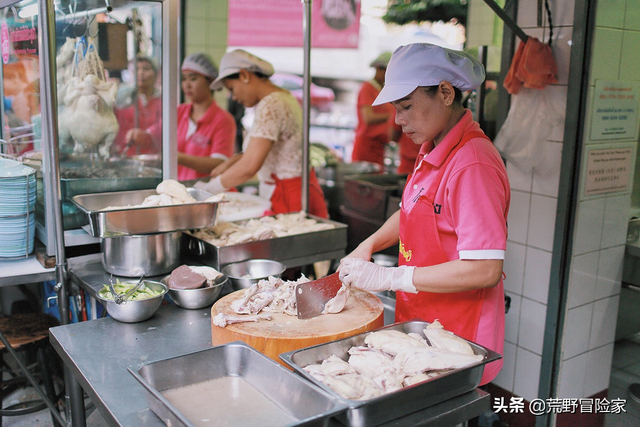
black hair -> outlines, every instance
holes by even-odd
[[[226,79],[235,80],[239,79],[240,75],[240,73],[238,72],[225,77],[223,78]],[[269,78],[270,76],[267,75],[260,72],[251,72],[261,79]]]
[[[432,96],[438,91],[439,85],[435,85],[433,86],[426,86],[422,87],[424,91],[424,92],[430,96]],[[462,92],[457,87],[453,87],[454,89],[454,102],[461,104],[462,102]]]

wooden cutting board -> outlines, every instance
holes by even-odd
[[[344,310],[336,314],[322,315],[314,318],[302,320],[296,317],[281,313],[272,313],[272,320],[262,320],[258,322],[251,322],[232,324],[222,328],[212,324],[212,345],[219,345],[239,340],[244,342],[276,361],[286,366],[279,358],[279,354],[351,336],[379,328],[384,325],[384,307],[379,298],[371,293],[352,288],[350,296]],[[212,306],[211,313],[212,318],[219,313],[234,314],[230,307],[234,301],[243,297],[245,290],[240,290],[221,298]]]

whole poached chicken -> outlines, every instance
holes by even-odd
[[[111,147],[119,130],[119,125],[113,110],[117,86],[114,82],[101,80],[93,74],[87,74],[82,80],[77,77],[70,78],[66,85],[63,98],[64,108],[60,110],[61,140],[66,137],[71,138],[74,144],[73,153],[78,154],[90,150],[96,150],[102,159],[108,159]]]

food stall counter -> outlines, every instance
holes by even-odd
[[[138,323],[121,323],[111,318],[105,318],[57,327],[50,329],[51,343],[74,378],[84,390],[110,425],[143,426],[162,426],[163,422],[152,412],[146,399],[144,389],[126,369],[130,367],[206,349],[211,347],[211,320],[210,309],[188,310],[169,304],[161,307],[151,319]],[[384,424],[384,426],[452,426],[477,416],[490,408],[490,395],[476,388],[471,392]],[[93,294],[102,286],[103,278],[97,268],[92,272],[91,265],[100,264],[95,255],[69,259],[72,278],[79,286]],[[71,405],[84,405],[83,399],[71,399]],[[337,420],[330,420],[329,426],[342,426]],[[82,420],[72,425],[85,425]]]

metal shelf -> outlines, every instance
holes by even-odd
[[[28,257],[22,258],[0,259],[0,287],[40,282],[42,281],[55,280],[55,268],[51,268],[47,269],[43,267],[37,259],[35,255],[31,255]]]

